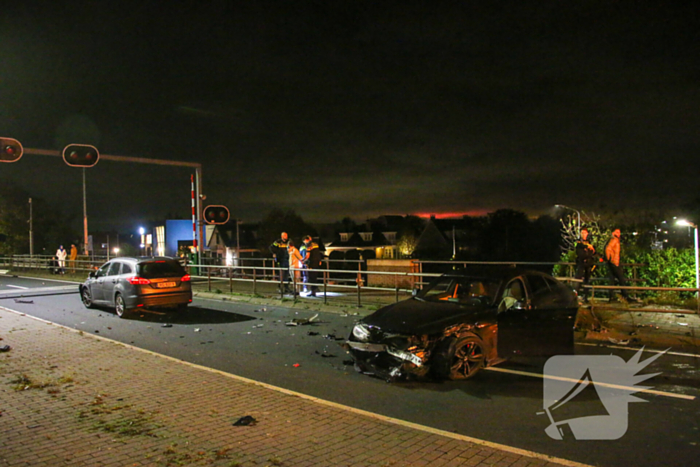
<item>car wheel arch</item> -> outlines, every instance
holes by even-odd
[[[431,373],[436,377],[440,379],[448,379],[455,380],[471,378],[487,365],[487,356],[489,352],[488,344],[477,334],[473,332],[461,333],[459,337],[452,335],[441,340],[434,349],[431,367]]]
[[[123,318],[130,312],[126,305],[126,301],[125,301],[122,293],[116,292],[114,295],[114,303],[115,311],[118,317]]]

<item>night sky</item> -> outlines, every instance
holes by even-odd
[[[360,221],[382,214],[435,213],[481,214],[501,208],[519,209],[533,215],[549,213],[556,202],[587,211],[672,209],[699,197],[697,185],[700,148],[700,10],[695,2],[556,1],[402,2],[397,1],[143,2],[18,2],[0,15],[0,135],[18,138],[29,148],[60,149],[68,142],[94,143],[102,153],[199,162],[203,165],[205,204],[223,204],[244,221],[258,221],[273,207],[292,208],[307,221],[333,221],[348,216]],[[96,229],[118,224],[126,228],[144,219],[190,215],[190,170],[102,161],[87,172],[89,221]],[[0,184],[12,180],[36,196],[56,202],[66,214],[82,215],[81,170],[67,167],[56,157],[26,155],[19,163],[0,165]]]

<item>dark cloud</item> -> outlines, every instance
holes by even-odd
[[[307,219],[318,220],[413,212],[460,212],[508,207],[538,214],[557,202],[593,210],[599,206],[674,206],[697,196],[692,168],[700,145],[698,129],[700,44],[696,39],[699,19],[691,2],[578,2],[571,4],[544,1],[454,2],[380,2],[358,1],[316,2],[145,2],[80,2],[32,8],[31,2],[20,2],[1,20],[0,47],[4,65],[0,74],[0,134],[20,138],[28,147],[55,148],[66,136],[95,138],[104,153],[202,162],[207,201],[228,205],[235,215],[257,220],[273,206],[291,206]],[[189,214],[189,172],[183,169],[136,167],[103,162],[89,172],[90,209],[97,221],[155,217],[170,213]],[[1,167],[0,179],[14,178],[41,194],[64,193],[78,175],[53,160],[34,163],[40,156],[28,157],[15,167]],[[73,210],[74,202],[49,194]]]

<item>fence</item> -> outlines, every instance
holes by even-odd
[[[432,278],[456,269],[469,266],[492,267],[517,266],[549,271],[557,265],[566,267],[567,275],[558,279],[574,282],[575,263],[563,262],[498,262],[452,261],[424,261],[412,260],[410,272],[374,271],[368,270],[366,260],[333,260],[325,259],[323,268],[319,269],[319,280],[314,284],[300,282],[300,277],[309,270],[290,268],[293,300],[303,296],[300,292],[302,286],[320,288],[323,303],[328,303],[329,298],[338,303],[354,305],[360,307],[369,303],[379,305],[395,302],[412,294],[414,288],[421,288]],[[188,265],[195,289],[220,292],[227,288],[229,293],[240,293],[285,298],[285,287],[280,270],[272,258],[241,258],[237,266],[225,266],[214,264],[192,264]],[[0,257],[0,267],[18,271],[37,271],[46,270],[55,273],[58,267],[53,256],[16,255],[8,257]],[[79,272],[87,272],[102,264],[108,258],[79,256],[73,268],[68,259],[65,269]],[[652,287],[632,285],[623,288],[627,290],[698,293],[698,288]],[[393,286],[368,286],[370,276],[393,279]],[[592,290],[594,297],[596,291],[622,290],[621,286],[598,285],[594,284],[583,286]],[[632,263],[622,265],[632,269],[632,277],[628,280],[633,284],[638,284],[638,269],[645,265]],[[597,282],[606,278],[594,278]]]

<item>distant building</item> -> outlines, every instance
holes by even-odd
[[[401,226],[402,216],[382,216],[376,219],[369,220],[364,224],[355,226],[352,230],[340,231],[336,232],[334,239],[325,245],[327,255],[333,259],[359,259],[360,254],[363,259],[393,259],[398,257],[397,243],[397,235]]]
[[[466,216],[452,219],[437,219],[432,215],[419,238],[413,254],[414,258],[429,259],[444,259],[462,257],[467,257],[476,253],[479,247],[478,242],[479,224],[483,219]]]
[[[229,266],[239,266],[238,253],[240,250],[240,259],[260,257],[261,253],[259,249],[256,245],[258,224],[252,224],[240,223],[237,228],[235,220],[223,225],[208,225],[206,232],[206,257],[217,259],[217,264]]]

